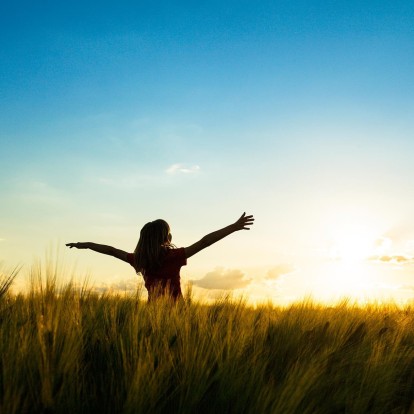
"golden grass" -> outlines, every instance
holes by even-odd
[[[0,413],[7,413],[257,413],[412,413],[414,396],[414,316],[412,308],[393,305],[370,305],[360,307],[344,302],[331,308],[306,301],[282,308],[268,304],[253,309],[243,301],[224,298],[211,305],[196,304],[189,299],[176,305],[164,299],[147,305],[138,295],[126,296],[93,293],[90,289],[69,284],[58,287],[59,274],[55,266],[38,266],[32,269],[32,286],[27,294],[15,295],[5,292],[0,298]]]

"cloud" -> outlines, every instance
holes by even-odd
[[[414,257],[407,256],[401,255],[382,255],[380,256],[370,256],[369,260],[383,263],[398,264],[414,264]]]
[[[6,240],[7,239],[1,238],[0,237],[0,242],[2,242]]]
[[[274,267],[268,271],[265,277],[265,279],[270,280],[276,280],[281,278],[286,275],[295,271],[295,267],[289,264],[281,264]]]
[[[110,187],[122,190],[126,190],[158,186],[162,186],[165,185],[165,175],[158,171],[157,171],[152,174],[146,173],[132,172],[120,174],[117,172],[106,172],[106,175],[91,178],[87,177],[87,182],[91,184],[98,184],[102,186]],[[187,175],[195,175],[201,170],[200,166],[196,165],[189,166],[184,164],[177,163],[168,167],[164,172],[170,175],[184,174]]]
[[[20,200],[26,203],[35,204],[57,206],[67,205],[67,194],[61,189],[53,186],[46,182],[37,180],[16,179],[15,182],[15,191],[14,195]]]
[[[240,270],[236,269],[230,269],[226,270],[222,268],[216,268],[215,270],[206,274],[202,279],[190,281],[193,285],[207,289],[233,290],[243,288],[251,283],[251,279],[245,279],[245,275]]]
[[[187,166],[183,164],[178,163],[172,165],[165,170],[167,174],[175,174],[179,173],[188,174],[194,174],[199,172],[200,170],[200,166],[196,165],[191,166]]]
[[[134,278],[130,279],[121,280],[109,284],[105,283],[102,283],[98,285],[92,287],[92,290],[97,293],[105,293],[109,292],[114,293],[120,292],[125,293],[131,293],[136,292],[140,285],[140,283],[137,279]]]

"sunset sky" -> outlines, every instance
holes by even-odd
[[[95,286],[135,286],[138,279],[130,265],[93,252],[65,249],[66,242],[93,241],[133,252],[142,226],[147,222],[162,217],[171,224],[174,244],[183,247],[236,220],[244,210],[257,218],[251,232],[239,232],[191,258],[181,274],[184,283],[192,279],[196,292],[212,298],[223,289],[246,294],[254,301],[271,299],[283,304],[310,294],[324,300],[343,295],[359,298],[390,298],[405,300],[414,299],[414,4],[409,1],[252,1],[118,1],[29,2],[5,0],[0,4],[0,259],[5,270],[20,264],[24,265],[16,283],[22,285],[32,263],[52,246],[69,266],[76,266],[78,276],[89,273]]]

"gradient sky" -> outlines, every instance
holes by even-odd
[[[64,5],[58,2],[3,1],[0,6],[0,197],[0,259],[7,269],[22,263],[21,281],[35,258],[43,257],[49,246],[64,248],[65,242],[92,241],[133,251],[141,228],[147,221],[164,217],[172,226],[173,240],[179,247],[189,245],[207,233],[231,223],[244,211],[256,215],[253,231],[235,234],[191,259],[182,272],[183,281],[193,280],[206,295],[215,295],[218,288],[242,290],[256,300],[271,298],[283,303],[310,293],[322,297],[338,294],[360,295],[367,292],[409,300],[414,296],[414,185],[414,4],[409,1],[240,1],[144,2],[73,1]],[[133,283],[138,279],[128,265],[97,253],[71,250],[64,253],[66,263],[76,263],[79,274],[90,273],[95,285]]]

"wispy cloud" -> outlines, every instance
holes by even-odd
[[[414,264],[414,257],[402,255],[382,255],[378,256],[370,256],[369,260],[378,262],[394,264]]]
[[[186,174],[195,174],[199,172],[201,168],[197,165],[188,166],[184,164],[178,163],[172,165],[165,170],[167,174],[175,174],[179,173]]]
[[[251,283],[251,279],[246,279],[244,274],[241,270],[235,269],[230,269],[226,270],[222,268],[217,268],[213,271],[208,273],[202,278],[198,280],[192,280],[190,281],[193,285],[207,289],[231,290],[243,288]]]
[[[186,175],[195,175],[202,169],[197,165],[190,166],[177,163],[170,166],[163,173],[160,171],[155,171],[151,174],[138,172],[133,172],[125,173],[121,175],[117,172],[107,173],[105,175],[93,178],[92,179],[88,178],[88,181],[93,184],[97,183],[98,184],[106,187],[110,187],[121,190],[127,190],[165,185],[165,173],[169,175],[185,174]]]
[[[38,180],[28,180],[18,179],[15,183],[15,197],[27,203],[50,205],[65,205],[67,201],[66,198],[66,193],[61,189],[54,187],[46,182]]]
[[[0,237],[0,242],[2,242],[6,240],[7,239],[1,238]]]

